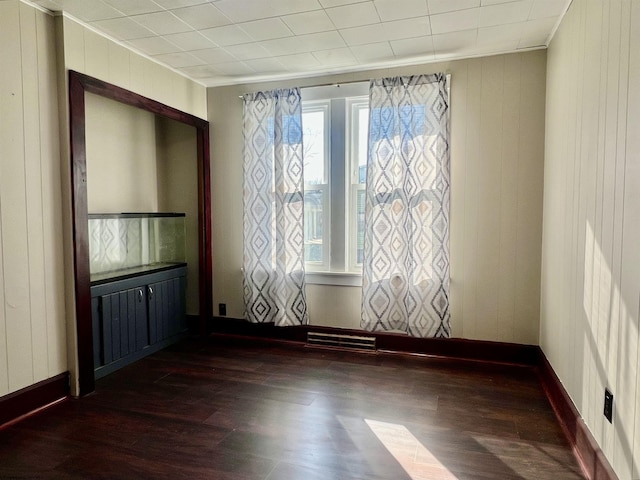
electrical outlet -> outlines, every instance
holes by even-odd
[[[226,316],[226,304],[222,303],[220,303],[219,306],[219,315],[222,316]]]
[[[604,415],[610,423],[612,423],[613,413],[613,394],[607,389],[605,389],[604,404]]]

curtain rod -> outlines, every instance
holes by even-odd
[[[335,82],[313,85],[311,85],[300,87],[301,89],[312,88],[322,87],[329,86],[334,86],[339,88],[342,85],[346,85],[358,83],[367,83],[371,80],[370,79],[367,79],[363,80],[356,80],[341,82]]]
[[[341,82],[333,82],[314,85],[311,85],[299,87],[301,89],[315,88],[322,87],[334,86],[338,88],[342,85],[346,85],[358,83],[367,83],[371,80],[368,79],[364,79],[366,80],[356,80]],[[237,97],[241,98],[244,98],[244,95],[240,95]]]
[[[323,87],[334,86],[338,88],[342,85],[346,85],[358,83],[367,83],[371,81],[371,79],[366,79],[364,80],[354,80],[342,82],[332,82],[314,85],[310,85],[301,87],[298,88],[302,89],[313,88]],[[446,72],[447,79],[450,80],[451,76],[451,72]],[[244,98],[244,95],[239,95],[238,98]]]

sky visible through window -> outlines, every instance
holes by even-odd
[[[323,111],[303,112],[303,129],[304,133],[303,140],[304,162],[304,182],[309,185],[325,184],[325,154],[324,150],[325,146],[324,135],[325,121],[324,119],[325,115]]]

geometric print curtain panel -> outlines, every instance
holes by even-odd
[[[305,296],[303,222],[303,159],[301,94],[298,88],[252,93],[244,96],[243,129],[244,140],[243,161],[243,222],[244,226],[243,269],[243,291],[246,319],[255,323],[274,323],[278,326],[299,325],[309,323]]]
[[[365,216],[365,233],[363,266],[362,327],[367,330],[401,331],[416,337],[450,337],[449,282],[449,226],[450,190],[449,113],[447,79],[445,73],[372,80],[370,84],[370,111]]]

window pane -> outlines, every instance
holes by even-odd
[[[369,108],[360,108],[358,111],[358,133],[357,131],[358,138],[357,140],[358,144],[358,183],[366,183],[367,149],[368,134],[369,112]]]
[[[304,196],[304,232],[305,262],[316,262],[321,263],[323,259],[323,190],[312,190],[306,189]]]
[[[326,184],[325,171],[325,111],[309,111],[302,114],[303,122],[303,144],[304,166],[304,183],[310,185]]]

